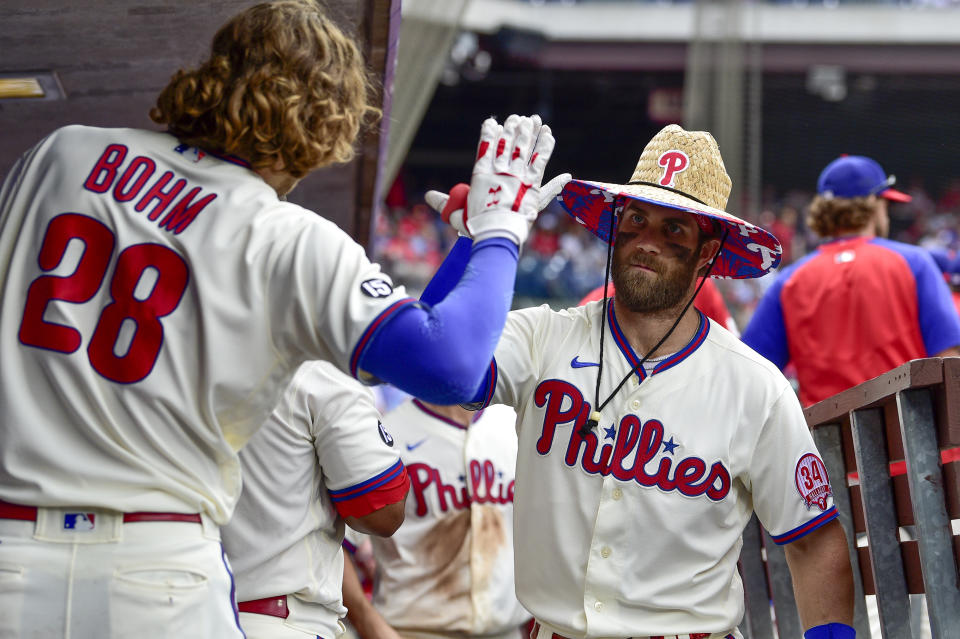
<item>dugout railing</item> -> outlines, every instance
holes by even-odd
[[[830,477],[841,523],[847,536],[855,583],[855,626],[858,638],[881,639],[870,632],[866,595],[875,595],[877,621],[882,639],[921,639],[925,616],[933,639],[960,638],[960,574],[957,569],[960,544],[951,520],[960,520],[960,358],[917,359],[811,406],[804,411]],[[754,519],[745,531],[740,566],[745,588],[747,612],[740,629],[745,639],[798,639],[803,636],[783,548],[776,545]]]

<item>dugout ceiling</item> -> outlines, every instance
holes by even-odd
[[[53,129],[75,123],[98,126],[156,128],[147,115],[158,93],[178,68],[198,63],[208,50],[213,34],[232,14],[256,2],[245,0],[3,0],[0,4],[0,76],[38,71],[55,71],[66,97],[60,100],[28,99],[0,101],[0,177],[4,176],[17,157]],[[291,198],[333,220],[356,237],[366,239],[372,199],[373,173],[376,169],[379,134],[378,128],[361,141],[364,153],[350,165],[326,169],[307,177]],[[327,0],[339,23],[360,34],[376,74],[383,76],[391,0]]]

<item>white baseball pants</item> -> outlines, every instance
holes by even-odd
[[[40,509],[35,522],[0,518],[0,639],[16,639],[32,637],[75,639],[182,639],[186,638],[243,639],[233,601],[233,577],[220,543],[218,527],[202,515],[202,524],[183,522],[123,522],[120,513],[87,509],[78,518],[76,509]]]

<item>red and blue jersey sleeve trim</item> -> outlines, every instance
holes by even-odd
[[[357,548],[353,543],[346,539],[342,540],[342,548],[346,551],[352,556],[356,554]]]
[[[479,407],[482,409],[489,406],[493,398],[497,384],[498,372],[495,358],[491,360],[487,377],[488,382],[482,405]]]
[[[350,363],[350,372],[353,377],[358,378],[358,366],[361,358],[366,347],[381,328],[386,325],[388,319],[392,317],[398,312],[411,304],[418,303],[413,298],[406,298],[396,302],[383,311],[370,323],[361,336],[356,345],[351,356]]]
[[[801,538],[839,516],[835,505],[830,508],[811,520],[781,535],[771,535],[771,537],[776,544],[783,545],[794,541]]]
[[[361,483],[339,490],[328,490],[336,509],[341,516],[363,517],[385,506],[398,502],[403,499],[409,488],[409,478],[402,461],[398,460],[393,466],[379,474]]]

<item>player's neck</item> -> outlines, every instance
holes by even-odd
[[[615,310],[617,322],[627,340],[638,355],[643,357],[657,344],[670,329],[688,298],[678,307],[669,311],[653,313],[640,313],[631,311],[615,299]],[[699,316],[695,308],[691,305],[672,333],[656,351],[649,355],[654,358],[676,352],[682,348],[691,340],[699,325]]]
[[[253,171],[259,175],[263,180],[277,192],[279,198],[283,198],[294,189],[299,182],[301,178],[297,178],[282,170],[277,170],[266,167],[261,168],[254,168]]]
[[[438,405],[420,400],[423,404],[428,406],[432,411],[468,428],[472,422],[475,415],[474,411],[467,410],[458,405]]]
[[[878,234],[873,224],[869,224],[859,229],[848,229],[840,230],[836,233],[828,238],[828,240],[849,239],[860,237],[876,237]]]

